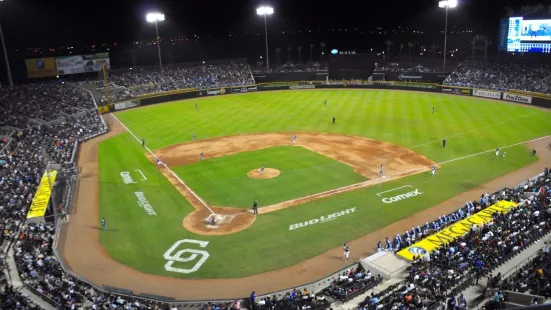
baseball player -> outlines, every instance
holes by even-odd
[[[258,215],[258,200],[255,200],[253,203],[252,207],[253,213],[254,215]]]
[[[498,148],[500,147],[496,148],[495,155],[498,156],[499,156],[500,148]]]
[[[384,177],[384,168],[382,164],[381,164],[380,168],[379,177]]]
[[[162,164],[162,160],[161,162],[160,158],[157,158],[157,165],[159,168]]]
[[[327,106],[327,100],[324,100],[324,105]]]
[[[195,109],[198,110],[198,104],[195,104]]]
[[[349,256],[350,252],[349,248],[346,243],[343,246],[344,253],[344,257],[347,262],[349,260]]]
[[[435,175],[436,169],[434,165],[431,167],[431,174],[433,178]]]
[[[194,132],[192,135],[192,141],[195,141],[196,140],[196,136]]]
[[[145,139],[142,138],[142,147],[145,147]]]
[[[213,214],[210,218],[210,225],[216,225],[215,217]]]
[[[445,137],[442,141],[442,145],[444,149],[446,146],[446,140]]]
[[[332,124],[335,124],[336,122],[336,117],[333,117],[332,120]]]
[[[200,154],[200,160],[203,160],[204,156],[204,152],[202,151]]]
[[[264,169],[266,168],[262,167],[260,169],[261,176],[262,175],[264,174]]]
[[[295,143],[296,141],[296,136],[294,133],[292,136],[292,142]]]
[[[108,230],[107,229],[107,222],[103,216],[101,220],[101,224],[102,226],[104,231]]]
[[[435,112],[435,107],[432,107],[432,114],[436,113]]]

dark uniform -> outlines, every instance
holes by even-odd
[[[254,216],[255,215],[258,215],[258,201],[255,200],[253,203],[252,207],[253,211]]]
[[[332,123],[335,124],[336,122],[336,117],[333,117],[332,119]]]
[[[446,139],[443,139],[442,142],[443,149],[444,148],[446,147]]]

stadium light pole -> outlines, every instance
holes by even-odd
[[[444,1],[439,1],[439,7],[441,8],[445,8],[445,32],[444,51],[443,62],[443,66],[444,70],[446,68],[447,48],[447,43],[448,23],[448,12],[449,8],[453,8],[457,7],[457,0],[442,0]]]
[[[147,22],[153,23],[155,24],[156,36],[156,41],[158,49],[158,53],[159,63],[160,68],[162,71],[162,62],[160,44],[160,38],[158,32],[158,22],[166,20],[164,14],[160,13],[147,13],[146,18]]]
[[[266,66],[268,72],[269,70],[269,63],[268,46],[268,42],[267,21],[267,15],[271,15],[275,12],[274,11],[273,7],[266,6],[262,6],[258,8],[257,9],[257,15],[261,15],[264,16],[265,34],[265,38],[266,58]]]
[[[8,55],[8,51],[6,48],[3,32],[2,27],[0,22],[0,37],[4,54],[4,57],[6,65],[7,71],[8,81],[10,85],[10,87],[13,87],[13,83],[10,66],[9,63]],[[5,0],[0,0],[0,2],[3,2]]]

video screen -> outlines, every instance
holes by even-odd
[[[509,20],[506,51],[511,52],[520,52],[543,53],[551,53],[551,19],[535,20],[528,20],[521,17],[511,17]]]

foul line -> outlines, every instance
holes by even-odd
[[[503,121],[480,127],[460,133],[446,137],[445,138],[447,139],[456,137],[473,132],[483,129],[499,125],[513,121],[523,118],[532,116],[533,115],[537,114],[537,112],[536,112],[522,116],[517,117],[510,120]],[[421,144],[410,147],[409,149],[413,149],[430,144],[443,141],[440,139],[431,141]]]
[[[376,194],[377,196],[381,196],[379,195],[385,193],[400,189],[408,187],[412,188],[411,187],[413,186],[409,185],[405,185],[403,186],[389,190],[381,192]]]
[[[203,204],[203,206],[207,208],[211,213],[211,214],[215,214],[211,208],[206,204],[206,202],[201,199],[191,188],[187,186],[183,180],[176,174],[157,156],[145,145],[144,147],[150,154],[156,158],[156,159],[161,160],[162,165],[184,186],[189,192]],[[141,140],[120,121],[114,114],[110,113],[112,117],[116,119],[140,144]]]

